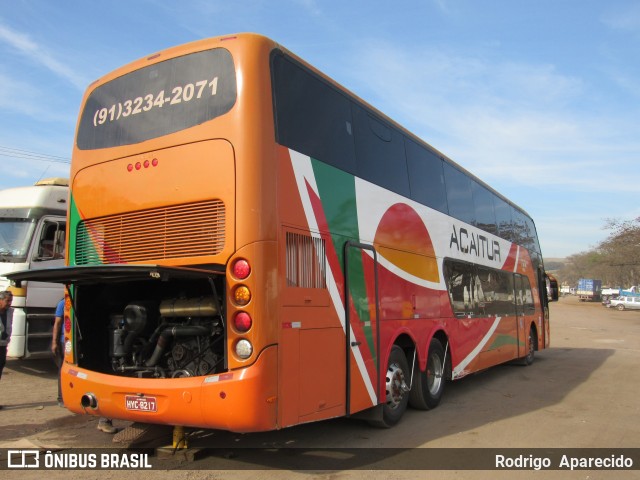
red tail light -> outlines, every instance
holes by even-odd
[[[243,259],[239,259],[234,262],[232,270],[234,276],[239,279],[243,280],[247,278],[251,272],[251,268],[248,261]]]
[[[248,313],[244,312],[240,312],[235,315],[234,320],[234,325],[236,329],[240,332],[246,332],[251,328],[252,324],[252,318]]]

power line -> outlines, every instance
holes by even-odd
[[[71,160],[67,157],[64,157],[27,151],[8,147],[0,146],[0,157],[31,160],[43,161],[55,163],[62,163],[69,164]]]

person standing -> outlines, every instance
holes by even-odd
[[[9,291],[2,291],[0,294],[0,379],[6,362],[7,352],[7,346],[9,342],[10,336],[11,320],[10,309],[13,299],[13,294]],[[2,405],[0,405],[0,409],[2,409]]]
[[[63,401],[61,385],[61,370],[64,358],[64,339],[63,324],[65,304],[65,298],[61,299],[56,308],[55,315],[52,338],[51,348],[58,371],[58,392],[57,401],[59,406],[64,406]]]

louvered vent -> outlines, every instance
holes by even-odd
[[[307,235],[287,232],[286,237],[286,272],[287,284],[289,287],[312,288],[326,288],[326,267],[325,240]]]
[[[223,202],[219,200],[201,202],[165,207],[85,220],[79,224],[76,235],[76,250],[75,257],[76,265],[109,264],[159,260],[164,259],[212,255],[220,253],[224,247],[225,237],[225,210]]]

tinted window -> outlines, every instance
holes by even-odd
[[[411,194],[411,198],[418,202],[440,211],[444,213],[448,213],[443,168],[443,161],[434,153],[411,140],[406,139],[405,144]]]
[[[490,233],[497,235],[498,231],[496,223],[496,218],[494,208],[494,199],[495,195],[482,185],[472,180],[472,189],[475,211],[476,226]]]
[[[527,277],[520,275],[516,275],[515,282],[515,297],[517,309],[519,313],[530,314],[535,311],[533,296],[529,280]]]
[[[444,275],[453,311],[457,317],[474,316],[488,317],[495,316],[507,316],[515,314],[514,293],[514,277],[512,273],[480,266],[452,259],[446,259],[444,263]],[[522,280],[518,286],[522,292],[522,304],[526,295]],[[529,287],[529,297],[531,292]]]
[[[353,104],[354,133],[355,137],[357,165],[357,176],[388,189],[409,197],[409,184],[404,147],[403,135],[394,129],[379,120],[357,105]]]
[[[477,279],[479,283],[478,296],[481,296],[481,314],[484,316],[506,316],[515,314],[514,297],[514,278],[513,273],[477,266]]]
[[[520,211],[514,208],[513,208],[512,212],[513,224],[515,236],[515,242],[520,245],[528,249],[531,249],[533,242],[529,230],[529,226],[527,222],[527,217]]]
[[[134,71],[97,88],[88,98],[79,123],[77,142],[78,148],[86,150],[133,144],[195,126],[228,112],[235,103],[237,94],[235,70],[231,54],[225,49],[214,49],[171,59]]]
[[[276,131],[277,141],[282,145],[351,173],[356,173],[354,143],[352,133],[351,104],[347,98],[324,82],[281,55],[274,55],[272,62],[272,71],[275,99]]]
[[[471,224],[475,224],[475,214],[471,186],[471,179],[464,173],[449,164],[444,162],[444,176],[446,185],[449,214],[450,215],[464,222]]]
[[[498,197],[495,197],[494,208],[499,235],[506,240],[510,241],[514,241],[513,227],[512,222],[512,207],[502,199]]]
[[[538,241],[537,234],[533,220],[529,217],[525,215],[525,220],[527,227],[527,231],[529,236],[528,240],[530,245],[530,250],[537,252],[541,252],[540,247]]]
[[[471,315],[476,315],[478,312],[478,299],[475,293],[475,270],[473,265],[469,263],[452,260],[446,260],[444,264],[444,275],[453,311],[455,316],[460,317]]]

